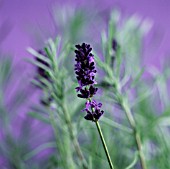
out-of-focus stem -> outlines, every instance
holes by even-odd
[[[121,104],[125,112],[131,126],[133,130],[134,135],[137,147],[139,154],[141,165],[142,169],[147,169],[147,168],[143,152],[142,151],[142,144],[140,136],[137,130],[135,121],[130,109],[128,105],[129,104],[126,104],[123,100]]]
[[[133,131],[134,136],[136,143],[137,148],[139,153],[140,161],[142,169],[147,169],[147,167],[144,155],[142,151],[142,144],[140,134],[138,133],[136,123],[131,111],[129,106],[126,100],[123,96],[121,92],[121,89],[120,84],[119,86],[117,82],[116,86],[115,91],[119,96],[121,98],[119,103],[123,109],[125,113]]]
[[[49,109],[49,112],[50,122],[52,126],[54,133],[55,138],[57,143],[55,143],[59,145],[59,150],[60,148],[59,152],[60,150],[63,151],[64,149],[63,145],[60,140],[58,140],[59,133],[58,133],[56,125],[54,116],[53,112]],[[69,158],[70,162],[69,160],[69,165],[70,169],[74,169],[75,167],[72,157],[70,156]],[[62,167],[68,167],[68,163],[66,163],[63,161],[63,165],[65,165]],[[60,159],[62,160],[64,160],[65,159]]]
[[[80,147],[77,139],[75,135],[74,136],[74,132],[70,117],[70,116],[67,110],[65,105],[62,106],[64,107],[62,107],[65,119],[65,121],[67,125],[67,126],[70,136],[72,142],[76,152],[81,162],[83,169],[88,169],[88,166],[83,154]]]
[[[64,102],[64,99],[60,100],[59,100],[55,94],[53,96],[56,102],[61,107],[64,117],[65,122],[69,133],[70,139],[75,149],[77,155],[80,160],[81,165],[82,163],[82,168],[84,169],[88,169],[88,166],[83,154],[80,147],[77,139],[74,133],[74,130],[72,124],[71,119],[66,106]]]
[[[107,148],[105,140],[103,135],[98,121],[95,121],[97,127],[100,137],[101,140],[103,145],[104,150],[106,154],[107,158],[110,168],[110,169],[114,169],[110,156]]]

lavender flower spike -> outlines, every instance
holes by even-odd
[[[82,45],[76,45],[77,50],[75,50],[76,57],[75,60],[76,62],[75,67],[75,71],[76,77],[78,81],[79,85],[76,89],[77,92],[80,92],[77,96],[81,98],[87,99],[86,106],[86,108],[82,111],[86,111],[87,113],[87,115],[85,117],[86,120],[96,121],[101,117],[104,112],[105,111],[101,110],[100,109],[101,106],[98,105],[102,105],[101,103],[97,104],[96,101],[91,101],[91,99],[96,93],[98,89],[94,86],[96,83],[95,79],[95,75],[97,71],[95,67],[94,55],[91,53],[92,49],[89,44],[82,43]]]
[[[76,45],[76,48],[79,50],[75,50],[76,55],[76,59],[74,60],[78,63],[75,64],[75,72],[77,76],[76,76],[79,83],[79,87],[82,88],[83,86],[92,85],[96,83],[94,79],[96,72],[97,72],[95,68],[94,61],[94,57],[92,53],[91,54],[92,47],[91,49],[90,45],[84,43],[81,45]]]

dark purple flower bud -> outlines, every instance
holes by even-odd
[[[92,96],[95,95],[98,90],[98,88],[95,88],[95,87],[91,85],[89,89],[90,97],[94,97]]]
[[[87,101],[86,104],[86,108],[82,111],[86,111],[87,114],[86,115],[84,118],[87,120],[94,121],[99,120],[99,118],[103,115],[104,111],[102,109],[101,111],[102,103],[98,103],[94,100],[92,101]]]
[[[76,95],[81,98],[89,98],[90,97],[90,93],[88,89],[87,91],[86,87],[85,89],[80,89],[80,92],[81,94]]]
[[[90,113],[92,112],[87,112],[86,116],[83,117],[87,120],[94,121],[94,118],[92,114]]]

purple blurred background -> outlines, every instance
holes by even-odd
[[[36,32],[41,32],[41,38],[45,39],[49,36],[53,35],[55,31],[54,25],[51,16],[50,12],[53,7],[68,4],[72,6],[88,6],[94,9],[98,9],[102,11],[109,11],[115,7],[119,8],[124,16],[131,14],[137,14],[143,18],[149,18],[153,23],[152,31],[150,32],[145,41],[144,54],[144,58],[146,65],[153,64],[160,68],[161,61],[163,57],[168,57],[169,53],[170,33],[170,22],[169,18],[170,14],[170,1],[166,0],[162,1],[163,0],[127,0],[129,1],[120,0],[110,1],[112,0],[98,1],[82,1],[84,0],[64,1],[64,2],[57,0],[18,0],[0,0],[0,24],[2,31],[0,37],[0,47],[2,52],[5,53],[11,54],[16,62],[20,61],[23,57],[27,56],[26,47],[35,45],[34,36]]]

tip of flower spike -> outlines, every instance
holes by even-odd
[[[84,48],[85,50],[85,48],[88,49],[92,50],[92,48],[90,48],[90,44],[83,43],[81,44],[82,45],[78,44],[74,46],[78,49]]]

